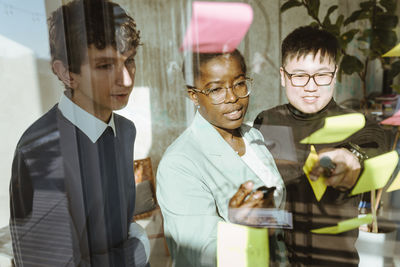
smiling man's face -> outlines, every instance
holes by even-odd
[[[73,93],[72,100],[79,106],[96,117],[103,118],[107,114],[111,115],[112,110],[118,110],[126,106],[128,102],[130,94],[134,85],[134,80],[136,69],[135,60],[134,58],[136,53],[135,48],[123,54],[119,53],[115,48],[109,46],[104,49],[100,50],[91,45],[88,49],[88,58],[81,66],[81,72],[78,74],[71,73],[74,82],[72,87]]]
[[[311,78],[305,86],[293,86],[289,77],[284,71],[282,66],[280,70],[281,78],[281,83],[283,87],[285,87],[287,97],[290,103],[301,112],[310,114],[311,113],[315,113],[321,110],[329,103],[333,96],[336,79],[336,72],[334,75],[332,82],[328,85],[320,86],[315,83],[315,81]],[[325,56],[321,62],[321,58],[320,51],[315,56],[311,54],[298,58],[296,57],[287,59],[284,66],[285,71],[290,74],[301,75],[305,74],[312,75],[319,73],[323,74],[335,71],[335,62],[329,56]]]

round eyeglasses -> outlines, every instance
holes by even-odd
[[[306,86],[309,82],[311,78],[313,79],[316,85],[321,86],[326,86],[331,84],[336,71],[337,66],[335,66],[335,68],[333,72],[328,72],[316,73],[312,75],[310,75],[306,73],[297,74],[293,74],[289,73],[283,67],[283,70],[288,77],[291,82],[292,86],[297,87],[301,87]]]
[[[235,83],[230,87],[224,87],[216,85],[212,87],[203,89],[204,90],[200,90],[195,87],[187,85],[188,88],[196,92],[202,93],[203,94],[211,98],[211,102],[216,105],[221,104],[225,101],[228,89],[232,89],[233,94],[238,98],[244,98],[250,95],[252,84],[252,79],[247,77],[243,80],[240,80]]]

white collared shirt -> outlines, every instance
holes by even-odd
[[[95,143],[104,132],[109,125],[112,128],[115,136],[116,136],[116,131],[114,121],[114,113],[112,113],[110,120],[107,124],[86,111],[77,105],[63,93],[59,101],[58,108],[64,117],[68,119],[71,123],[77,127],[94,143]]]

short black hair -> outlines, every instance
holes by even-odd
[[[49,28],[49,37],[51,57],[51,61],[59,60],[62,61],[69,71],[79,74],[81,65],[87,59],[87,49],[90,45],[94,45],[98,49],[104,49],[110,45],[121,53],[128,51],[140,45],[140,31],[136,29],[136,24],[133,18],[128,15],[124,9],[117,4],[106,0],[74,0],[62,6],[52,13],[48,20]]]
[[[328,31],[311,26],[305,26],[297,28],[293,31],[283,40],[281,49],[282,57],[282,65],[285,65],[288,59],[292,59],[296,57],[298,59],[305,56],[309,54],[316,56],[319,51],[321,55],[321,61],[323,61],[325,56],[327,56],[336,63],[337,61],[337,55],[339,48],[339,44],[335,36],[328,32]]]
[[[215,58],[222,56],[231,56],[239,60],[239,62],[242,70],[246,75],[247,71],[247,67],[243,55],[236,48],[233,52],[225,53],[193,53],[189,54],[186,60],[192,60],[192,67],[189,71],[186,67],[187,63],[184,61],[182,68],[183,75],[186,82],[188,86],[192,86],[195,84],[190,84],[192,80],[194,82],[200,75],[200,69],[202,65]]]

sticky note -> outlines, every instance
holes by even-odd
[[[250,5],[245,3],[231,2],[205,2],[195,1],[192,5],[192,16],[190,24],[187,30],[180,50],[204,53],[216,53],[231,52],[235,50],[242,40],[247,32],[253,20],[253,11]]]
[[[383,55],[382,57],[400,57],[400,43],[398,44],[393,48]]]
[[[397,126],[400,126],[400,110],[398,111],[392,116],[380,122],[381,124]]]
[[[361,225],[368,224],[372,223],[372,214],[366,214],[368,215],[362,217],[349,219],[350,220],[345,220],[338,223],[337,225],[333,226],[320,228],[311,230],[311,232],[319,234],[340,234],[340,233],[355,229],[361,226]]]
[[[300,143],[305,144],[322,144],[339,142],[344,140],[365,126],[365,118],[363,114],[359,113],[353,113],[349,114],[341,115],[330,117],[325,118],[325,122],[324,127],[316,131],[309,136],[300,141]]]
[[[356,185],[352,191],[350,195],[355,195],[384,187],[390,178],[397,164],[398,160],[398,154],[395,150],[369,159],[364,161],[364,169]]]
[[[316,181],[312,181],[309,177],[309,173],[310,173],[315,163],[318,162],[319,158],[314,146],[312,144],[311,146],[310,153],[303,167],[303,170],[308,180],[309,181],[314,193],[317,200],[317,201],[321,201],[320,200],[324,194],[327,188],[327,186],[325,183],[325,178],[322,177],[324,176],[320,176]]]
[[[269,251],[268,228],[256,228],[224,222],[218,222],[217,247],[217,266],[221,267],[244,266],[242,267],[263,266],[269,266]]]
[[[386,191],[389,192],[393,191],[398,190],[400,189],[400,172],[399,172],[396,177],[392,183],[388,188]]]

